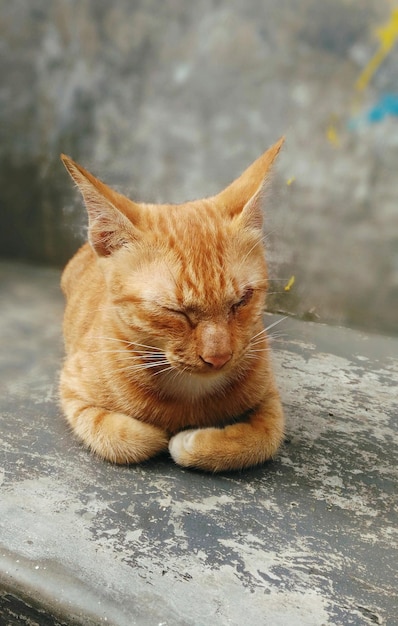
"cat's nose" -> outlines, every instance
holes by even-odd
[[[201,356],[202,361],[211,367],[215,369],[220,369],[232,358],[232,353],[225,353],[223,354],[206,354]]]

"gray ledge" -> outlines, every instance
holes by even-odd
[[[47,625],[82,624],[182,626],[258,624],[268,626],[396,624],[397,505],[395,491],[397,482],[398,340],[288,319],[278,327],[278,337],[273,341],[275,366],[287,416],[287,442],[276,460],[254,470],[214,476],[179,468],[166,456],[137,467],[115,467],[93,458],[72,438],[57,405],[57,377],[62,357],[61,322],[63,303],[58,288],[59,272],[4,263],[0,265],[0,342],[0,396],[1,442],[0,475],[0,622],[8,626],[21,623]]]

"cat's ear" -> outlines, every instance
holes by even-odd
[[[282,137],[243,172],[244,173],[219,194],[215,198],[218,203],[222,205],[231,217],[239,216],[239,221],[245,226],[261,229],[263,222],[262,201],[273,164],[283,145],[285,138]]]
[[[107,186],[82,167],[67,156],[62,154],[61,159],[68,172],[82,193],[89,217],[89,242],[99,256],[108,256],[121,247],[136,239],[137,232],[132,223],[120,208],[128,202],[131,213],[131,207],[136,205]]]

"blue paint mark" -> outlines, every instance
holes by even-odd
[[[386,117],[391,116],[398,117],[398,93],[387,93],[380,96],[379,100],[370,108],[366,112],[361,114],[356,117],[352,118],[347,121],[347,128],[352,132],[365,127],[369,124],[374,124],[383,121]]]
[[[386,116],[398,116],[398,94],[392,93],[388,93],[381,96],[378,101],[371,109],[367,111],[365,118],[370,124],[381,122]]]

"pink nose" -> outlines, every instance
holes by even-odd
[[[227,353],[223,354],[205,355],[200,357],[206,364],[215,369],[220,369],[231,359],[232,355],[231,353]]]

